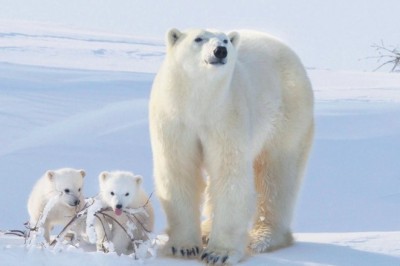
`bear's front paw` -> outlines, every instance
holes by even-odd
[[[195,245],[185,245],[181,246],[175,245],[169,245],[164,248],[164,251],[165,255],[170,256],[185,258],[192,259],[197,258],[201,252],[201,248],[199,246]]]
[[[224,250],[212,249],[206,248],[203,252],[200,259],[208,264],[217,265],[231,265],[236,264],[242,259],[243,255],[241,252],[234,250],[229,250],[231,251]]]

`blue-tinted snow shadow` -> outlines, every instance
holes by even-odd
[[[374,266],[380,265],[391,266],[400,266],[400,258],[387,255],[358,250],[349,247],[331,244],[304,242],[298,242],[291,247],[283,249],[270,253],[254,256],[244,263],[244,265],[266,265],[270,266],[279,265],[328,265],[347,266],[351,265]]]

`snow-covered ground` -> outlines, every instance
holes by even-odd
[[[83,168],[87,172],[84,191],[87,196],[95,196],[98,190],[97,175],[104,170],[129,170],[144,176],[147,192],[153,191],[152,166],[148,129],[148,101],[152,79],[164,55],[163,41],[84,31],[36,24],[21,23],[13,24],[2,22],[0,26],[0,201],[0,229],[23,229],[23,223],[27,220],[26,201],[34,182],[48,169],[66,167]],[[316,97],[315,115],[317,124],[315,142],[299,202],[294,226],[297,242],[292,247],[248,258],[242,265],[400,265],[400,166],[398,162],[400,151],[400,74],[345,72],[322,70],[309,70]],[[71,248],[60,251],[25,248],[21,239],[0,235],[0,265],[68,265],[72,263],[88,265],[131,265],[135,263],[131,257],[118,257],[114,254],[104,254]],[[156,233],[160,235],[165,224],[164,215],[155,197],[152,197],[156,214]],[[161,258],[144,261],[149,265],[188,265],[187,261]],[[194,260],[190,265],[202,265]]]
[[[156,40],[137,38],[132,36],[93,32],[47,24],[17,21],[0,20],[0,57],[2,62],[40,66],[63,68],[72,68],[96,70],[124,71],[128,70],[132,72],[155,72],[162,59],[165,52],[163,40]]]

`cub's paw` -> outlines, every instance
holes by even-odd
[[[240,252],[235,250],[223,250],[206,248],[203,252],[200,258],[204,262],[211,265],[232,265],[236,264],[242,259],[243,255],[244,254]]]

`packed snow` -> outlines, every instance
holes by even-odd
[[[119,35],[85,31],[42,24],[17,23],[13,24],[2,22],[0,26],[0,147],[0,196],[1,230],[24,229],[23,224],[29,219],[26,204],[31,188],[46,170],[64,167],[83,168],[86,172],[84,192],[87,197],[97,196],[98,188],[98,174],[105,170],[127,170],[143,175],[145,189],[150,193],[154,190],[152,178],[152,163],[148,127],[148,101],[152,81],[165,52],[162,40],[151,40]],[[400,146],[400,74],[350,72],[310,69],[309,73],[315,92],[316,135],[313,149],[297,209],[294,227],[296,242],[293,246],[270,253],[247,257],[242,265],[400,265],[400,166],[398,162]],[[189,261],[160,257],[138,260],[131,256],[118,256],[114,253],[97,253],[93,247],[79,248],[68,246],[56,249],[24,245],[24,239],[0,233],[0,265],[69,265],[73,264],[96,265],[133,265],[143,263],[147,265],[203,265],[197,261]],[[155,233],[160,242],[164,241],[165,218],[156,197],[152,196],[156,216]]]

